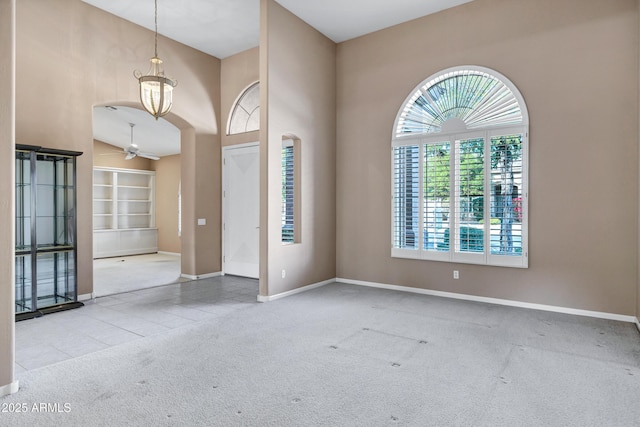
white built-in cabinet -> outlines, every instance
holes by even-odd
[[[100,258],[118,256],[152,253],[157,252],[157,229],[155,223],[155,171],[94,167],[93,186],[93,202],[94,258]]]

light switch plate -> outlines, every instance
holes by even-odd
[[[206,225],[206,218],[198,218],[197,223],[199,226],[202,225]]]

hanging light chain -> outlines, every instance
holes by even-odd
[[[167,78],[164,74],[162,66],[162,61],[158,56],[158,0],[154,0],[154,23],[155,27],[154,40],[154,56],[150,61],[151,64],[148,75],[144,75],[138,70],[133,71],[134,77],[139,81],[140,97],[143,108],[157,119],[170,111],[172,104],[172,90],[177,85],[177,81]],[[133,124],[131,129],[133,141]]]
[[[158,19],[157,4],[157,0],[155,0],[155,43],[154,50],[156,59],[158,56],[157,42],[158,36]]]

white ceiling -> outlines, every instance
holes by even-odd
[[[259,10],[260,0],[158,0],[158,33],[221,59],[259,45]],[[278,3],[337,43],[462,4],[473,0],[277,0]],[[152,30],[154,29],[154,0],[82,0],[85,2],[122,18]]]
[[[341,42],[427,15],[472,1],[473,0],[276,0],[280,4],[304,21],[337,43]]]
[[[158,33],[221,59],[239,52],[258,46],[259,36],[259,0],[158,0]],[[129,21],[154,31],[154,0],[83,0],[83,1]],[[159,56],[163,57],[160,44]]]
[[[156,121],[154,117],[148,113],[135,108],[120,106],[98,106],[93,108],[93,127],[94,139],[122,148],[129,146],[131,142],[131,130],[130,123],[134,123],[133,134],[133,141],[141,151],[155,154],[161,157],[180,153],[180,130],[170,123],[162,118]]]
[[[259,42],[259,13],[260,0],[158,0],[158,32],[167,37],[221,59],[257,46]],[[466,3],[473,0],[275,0],[281,5],[335,42],[341,42],[407,21]],[[135,132],[141,151],[150,151],[162,156],[179,152],[179,131],[174,128],[178,133],[161,130],[147,136],[145,132],[153,132],[154,125],[162,122],[172,126],[162,119],[157,122],[148,114],[136,109],[121,107],[114,111],[102,107],[94,109],[94,138],[122,147],[129,145],[129,122],[136,123]],[[87,3],[154,31],[154,0],[81,0]],[[154,141],[153,149],[144,147],[147,141]],[[153,121],[148,126],[144,124],[146,117]]]

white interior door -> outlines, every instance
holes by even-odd
[[[259,272],[259,146],[254,144],[237,147],[224,147],[223,155],[223,272],[227,274],[258,278]]]

